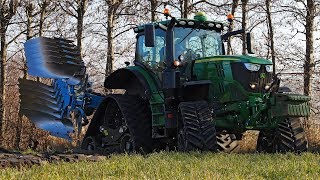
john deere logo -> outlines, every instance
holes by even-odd
[[[260,79],[262,79],[266,78],[266,74],[265,73],[261,73],[260,75]]]

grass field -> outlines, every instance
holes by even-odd
[[[301,155],[287,154],[236,154],[214,153],[186,153],[162,152],[151,154],[146,157],[139,155],[116,155],[99,162],[91,162],[69,163],[47,164],[40,166],[34,166],[30,168],[12,169],[4,169],[0,170],[0,179],[70,179],[285,179],[320,179],[320,154],[305,153]]]

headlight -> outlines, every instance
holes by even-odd
[[[248,70],[253,71],[259,71],[259,70],[261,66],[260,64],[245,63],[244,64],[245,66]]]
[[[273,72],[273,65],[266,65],[266,71],[269,72]]]

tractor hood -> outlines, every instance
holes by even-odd
[[[224,55],[222,56],[218,56],[202,58],[195,61],[195,63],[202,63],[214,61],[223,61],[240,62],[248,63],[261,64],[270,65],[273,63],[269,60],[265,59],[251,56],[245,55]]]

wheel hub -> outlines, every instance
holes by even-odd
[[[134,148],[134,143],[130,134],[128,133],[127,133],[121,138],[120,145],[120,151],[123,152],[133,152]]]

